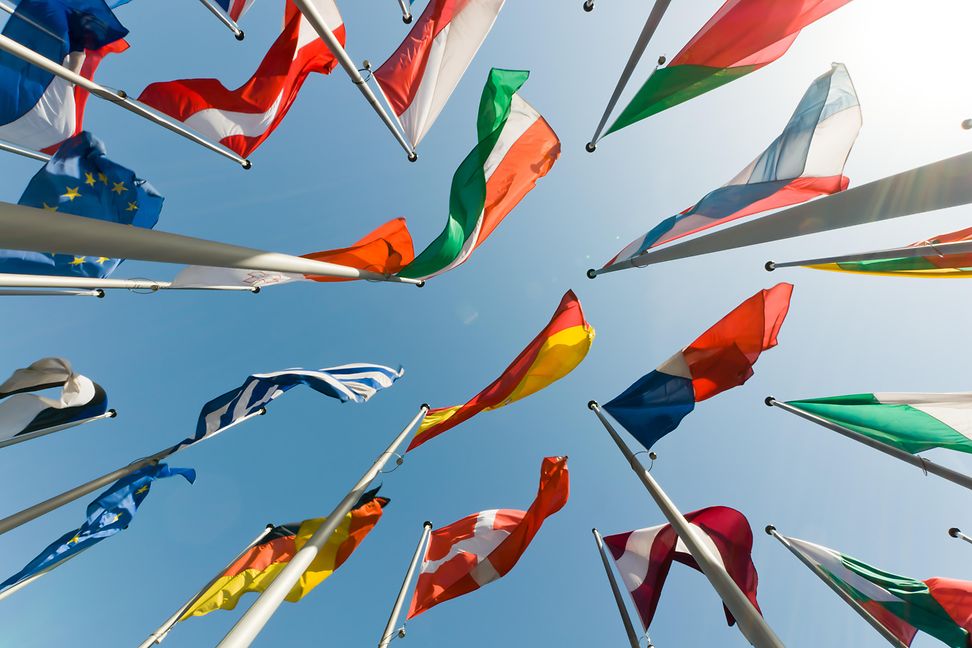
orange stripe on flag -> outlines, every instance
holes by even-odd
[[[351,246],[344,248],[329,250],[303,255],[304,258],[327,262],[388,275],[397,273],[414,259],[413,243],[404,218],[397,218],[381,226]],[[322,282],[351,281],[349,279],[311,275],[305,275],[307,279]]]

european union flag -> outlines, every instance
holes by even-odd
[[[18,203],[22,205],[140,227],[153,228],[158,221],[164,198],[146,181],[136,177],[134,172],[108,159],[103,143],[88,132],[83,131],[64,142],[52,158],[31,180]],[[108,277],[123,260],[104,257],[89,257],[8,250],[0,250],[0,273],[93,277]]]
[[[118,481],[87,506],[87,519],[80,528],[69,532],[50,545],[16,574],[0,584],[0,591],[12,586],[34,575],[51,569],[95,544],[127,528],[138,508],[149,492],[151,485],[155,480],[180,475],[192,484],[195,479],[195,470],[183,468],[170,468],[167,464],[159,463],[144,467]]]

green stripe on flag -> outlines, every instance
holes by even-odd
[[[855,272],[896,272],[922,270],[933,270],[939,268],[924,257],[913,257],[911,258],[896,258],[860,261],[854,262],[838,262],[838,266],[841,270]]]

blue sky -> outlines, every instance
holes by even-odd
[[[384,481],[383,494],[393,499],[381,523],[346,566],[298,605],[283,605],[255,645],[375,645],[425,518],[440,526],[482,509],[526,507],[534,497],[542,456],[569,454],[573,488],[569,505],[547,522],[516,569],[498,583],[433,609],[410,623],[406,646],[624,645],[625,640],[589,529],[610,533],[659,524],[661,515],[586,406],[590,398],[607,401],[758,289],[786,280],[797,286],[779,347],[763,355],[747,385],[706,402],[660,443],[653,473],[684,512],[719,503],[743,510],[756,530],[755,556],[765,617],[788,646],[882,646],[884,641],[762,530],[765,523],[907,576],[972,578],[971,548],[944,535],[949,526],[972,526],[960,489],[761,404],[768,393],[782,399],[857,392],[967,390],[968,303],[965,283],[844,276],[795,269],[766,274],[762,263],[894,246],[968,226],[968,209],[956,209],[604,276],[592,282],[583,276],[635,237],[732,177],[778,134],[809,83],[837,60],[846,64],[860,94],[865,123],[846,170],[854,185],[968,150],[972,136],[958,125],[972,115],[966,11],[961,0],[857,0],[805,31],[784,58],[756,74],[606,138],[593,156],[583,150],[648,11],[643,1],[599,0],[594,14],[581,12],[581,0],[511,1],[411,165],[341,71],[310,78],[281,127],[255,154],[250,172],[102,101],[90,101],[86,126],[106,142],[110,156],[151,181],[167,198],[158,229],[298,254],[348,244],[390,218],[406,216],[419,249],[439,232],[445,219],[451,173],[474,144],[478,97],[490,66],[532,70],[521,94],[545,116],[564,142],[562,159],[468,263],[420,289],[393,284],[289,285],[254,295],[200,293],[110,294],[108,298],[6,298],[1,350],[6,373],[46,355],[62,355],[106,388],[119,418],[8,448],[0,456],[6,515],[181,439],[193,428],[200,405],[255,372],[363,361],[404,365],[406,378],[365,405],[345,405],[296,389],[274,404],[271,413],[180,455],[171,463],[198,469],[197,483],[158,482],[131,528],[0,603],[1,646],[135,646],[265,525],[325,515],[424,400],[437,407],[461,403],[493,379],[546,322],[566,289],[575,288],[598,335],[590,355],[574,373],[550,389],[502,410],[482,415],[421,448]],[[213,76],[233,87],[247,79],[278,32],[282,11],[280,0],[259,0],[243,21],[248,38],[240,44],[194,0],[167,3],[137,0],[116,12],[130,30],[131,51],[105,60],[98,79],[135,94],[151,81]],[[650,632],[657,646],[747,645],[738,631],[726,627],[718,599],[701,575],[675,565]],[[342,3],[351,58],[383,61],[406,32],[392,0]],[[13,573],[50,541],[81,522],[87,497],[1,537],[4,573]],[[627,97],[662,52],[672,57],[721,4],[718,0],[673,2]],[[190,620],[176,627],[165,645],[213,646],[239,616],[239,610]],[[0,159],[0,199],[14,203],[38,164],[7,156]],[[114,276],[171,279],[176,267],[127,261]],[[929,457],[972,472],[972,458],[934,450]],[[919,635],[917,648],[940,645]]]

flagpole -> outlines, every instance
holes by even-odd
[[[226,147],[210,141],[175,121],[128,97],[127,93],[121,90],[113,90],[94,82],[67,68],[46,58],[7,36],[0,34],[0,49],[8,53],[86,90],[93,95],[108,101],[169,130],[204,147],[238,163],[246,169],[250,168],[251,162]]]
[[[785,648],[783,644],[763,618],[757,609],[736,584],[722,565],[721,559],[707,545],[704,533],[690,525],[652,476],[641,464],[602,412],[598,403],[592,400],[587,404],[608,432],[676,533],[735,619],[739,629],[749,643],[757,648]]]
[[[102,414],[72,422],[37,430],[0,441],[0,448],[8,447],[22,442],[34,439],[64,430],[107,418],[113,418],[118,415],[115,409],[110,409]]]
[[[235,38],[239,41],[243,41],[245,36],[244,32],[240,29],[237,23],[219,6],[212,2],[212,0],[201,0],[202,4],[211,12],[233,33]]]
[[[603,544],[603,538],[595,527],[592,531],[616,603],[630,644],[631,648],[640,648],[640,642],[623,599]],[[649,637],[648,644],[648,648],[654,648]]]
[[[394,637],[395,630],[402,607],[415,571],[422,554],[422,550],[431,532],[432,522],[425,521],[423,525],[423,531],[407,570],[400,590],[395,600],[390,616],[378,645],[378,648],[387,648]],[[404,637],[404,627],[399,630],[399,637]]]
[[[787,412],[814,423],[888,455],[917,467],[928,473],[934,474],[965,488],[972,490],[972,477],[937,464],[920,456],[912,454],[832,422],[779,401],[770,396],[765,399],[766,406],[777,407]]]
[[[62,565],[76,557],[79,553],[76,553],[63,560],[37,573],[33,574],[29,577],[13,585],[8,587],[0,592],[0,600],[4,599],[25,587],[48,573],[52,570]]]
[[[670,0],[656,0],[640,35],[628,59],[591,140],[587,143],[585,148],[589,152],[594,152],[603,130],[622,93],[656,30],[670,3]],[[593,0],[589,0],[583,5],[586,11],[593,10]],[[660,59],[660,63],[664,60]]]
[[[888,259],[923,257],[943,257],[949,254],[967,254],[972,252],[972,242],[965,241],[958,242],[893,248],[870,252],[852,254],[797,261],[780,262],[768,261],[765,265],[766,271],[772,271],[778,268],[782,268],[800,266]]]
[[[407,0],[398,0],[400,6],[402,11],[402,19],[405,24],[410,24],[413,19]]]
[[[366,83],[346,51],[325,22],[324,18],[315,6],[307,0],[294,0],[297,7],[330,49],[353,82],[369,103],[398,142],[408,155],[408,159],[413,162],[417,160],[417,155],[413,148],[396,128],[394,123],[379,102],[370,87]]]
[[[589,12],[593,11],[594,7],[594,1],[592,0],[586,0],[583,4],[583,8],[585,12]]]
[[[84,296],[100,298],[106,297],[103,290],[98,289],[96,290],[0,290],[0,296]]]
[[[120,289],[156,292],[162,290],[206,290],[260,292],[259,288],[247,286],[172,286],[172,282],[140,279],[116,279],[88,277],[54,276],[0,273],[0,287],[19,288],[82,288],[91,290]]]
[[[963,540],[968,543],[972,544],[972,538],[962,532],[957,528],[950,528],[948,531],[949,536],[959,539]]]
[[[0,151],[12,153],[31,159],[38,161],[45,162],[49,161],[51,157],[50,155],[36,151],[7,142],[3,141],[0,141]]]
[[[850,595],[834,583],[821,568],[806,557],[802,552],[792,545],[786,537],[779,533],[775,526],[769,524],[765,529],[766,533],[776,539],[833,591],[863,618],[890,643],[898,648],[908,648],[907,644],[903,643]]]
[[[275,525],[267,524],[264,530],[258,535],[203,587],[171,616],[142,643],[138,648],[149,648],[154,645],[161,643],[175,624],[179,621],[186,611],[198,601],[200,597],[208,591],[222,576],[226,571],[264,538],[268,535]]]
[[[371,483],[375,479],[398,448],[409,436],[413,428],[423,420],[429,409],[428,404],[423,404],[416,415],[363,475],[298,552],[294,556],[218,644],[216,648],[244,648],[250,646],[263,628],[339,525]]]

